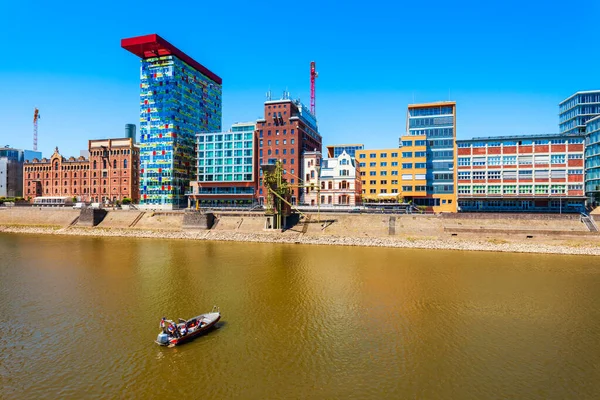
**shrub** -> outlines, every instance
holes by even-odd
[[[122,199],[121,204],[126,205],[128,205],[132,203],[132,200],[133,199],[125,197],[127,198],[123,198],[123,201]]]

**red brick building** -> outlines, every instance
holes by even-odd
[[[113,202],[129,198],[136,204],[139,200],[139,150],[130,138],[117,139],[89,140],[88,147],[90,158],[78,157],[71,157],[67,159],[60,154],[57,147],[50,159],[35,159],[31,162],[25,162],[23,169],[24,197],[31,200],[37,197],[52,196],[77,197],[78,201],[85,202]]]
[[[318,131],[316,118],[309,109],[297,100],[282,99],[264,102],[264,118],[257,121],[256,132],[258,140],[258,165],[273,163],[277,160],[281,160],[284,168],[284,177],[292,186],[291,200],[292,204],[298,204],[304,190],[300,186],[304,183],[299,177],[304,176],[303,155],[305,151],[322,151],[322,139]],[[259,176],[258,192],[257,196],[260,203],[264,202],[266,195],[262,180]]]

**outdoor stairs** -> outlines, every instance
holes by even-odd
[[[78,216],[66,227],[68,228],[72,227],[79,221],[80,217]]]
[[[141,219],[145,214],[147,212],[140,212],[139,214],[129,226],[131,228],[135,226]]]
[[[590,232],[599,232],[599,231],[598,227],[592,217],[586,214],[582,213],[581,216],[581,222],[584,223]]]

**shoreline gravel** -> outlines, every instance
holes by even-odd
[[[478,251],[521,253],[600,256],[600,246],[580,246],[552,245],[536,243],[495,243],[489,240],[477,239],[473,240],[455,239],[448,239],[381,237],[316,236],[307,235],[300,233],[273,233],[269,232],[259,233],[250,233],[219,231],[177,231],[145,230],[114,228],[110,229],[73,227],[65,228],[18,226],[0,226],[0,233],[35,234],[76,236],[105,237],[158,238],[184,240],[224,241],[264,243],[327,245],[373,247],[406,248],[440,250]]]

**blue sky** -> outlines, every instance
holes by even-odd
[[[394,147],[405,128],[406,104],[450,99],[457,101],[457,138],[526,133],[552,133],[558,131],[558,102],[578,90],[600,89],[600,54],[594,45],[600,1],[572,3],[540,1],[467,2],[455,1],[380,1],[250,2],[246,1],[194,2],[132,2],[126,1],[82,2],[0,1],[0,34],[4,41],[0,65],[0,144],[31,149],[33,107],[40,108],[39,147],[46,157],[57,145],[65,156],[76,155],[87,146],[87,138],[121,137],[126,123],[138,123],[139,60],[119,46],[121,38],[156,32],[223,78],[223,127],[261,116],[265,93],[270,87],[275,98],[285,89],[309,104],[309,62],[317,61],[317,114],[324,144],[363,142],[368,148]]]

